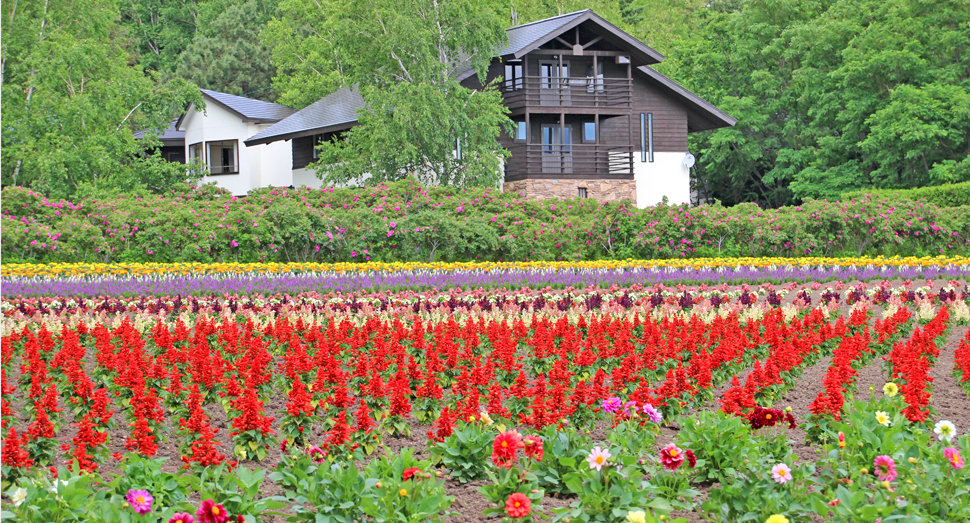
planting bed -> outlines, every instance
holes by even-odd
[[[2,325],[4,518],[13,520],[182,521],[224,521],[227,514],[235,521],[462,521],[472,519],[611,521],[671,521],[962,521],[970,517],[970,475],[961,460],[970,452],[970,347],[967,264],[936,261],[851,269],[864,281],[825,276],[758,281],[758,275],[718,281],[725,268],[679,280],[609,280],[625,266],[576,268],[564,278],[593,274],[592,286],[553,288],[555,271],[540,272],[542,286],[478,288],[480,278],[529,267],[383,267],[385,277],[400,271],[450,273],[445,284],[405,283],[393,292],[360,283],[374,271],[348,276],[349,293],[310,286],[279,294],[229,294],[218,284],[190,295],[67,292],[98,280],[84,269],[3,270]],[[110,266],[118,288],[167,279]],[[312,278],[337,277],[313,266]],[[852,267],[852,263],[834,260],[818,265]]]

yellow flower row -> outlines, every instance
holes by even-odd
[[[568,262],[564,261],[427,263],[417,262],[313,263],[126,263],[102,264],[97,263],[13,264],[0,265],[0,276],[7,278],[114,276],[169,276],[267,273],[348,272],[390,272],[410,270],[445,272],[457,271],[586,269],[592,270],[634,268],[658,269],[674,268],[714,269],[718,268],[788,266],[804,267],[895,266],[970,266],[970,258],[959,256],[930,257],[823,258],[819,257],[793,258],[725,258],[650,260],[609,260]]]

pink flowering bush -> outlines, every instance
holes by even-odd
[[[53,201],[28,189],[13,187],[2,190],[2,251],[5,263],[75,261],[100,262],[225,262],[280,261],[285,262],[531,260],[647,259],[722,256],[784,256],[964,254],[970,251],[970,211],[965,207],[941,208],[923,201],[865,198],[842,202],[810,201],[802,205],[764,210],[751,203],[727,208],[717,204],[694,207],[662,205],[639,209],[628,201],[606,203],[585,199],[530,201],[493,189],[424,188],[408,180],[371,187],[352,189],[266,188],[239,198],[211,186],[182,188],[163,195],[140,198],[129,196],[75,202]]]

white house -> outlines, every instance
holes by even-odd
[[[199,158],[208,166],[208,175],[201,179],[203,183],[213,182],[235,194],[245,194],[255,188],[270,186],[288,186],[293,184],[292,149],[289,143],[280,142],[255,148],[244,147],[244,140],[269,128],[274,124],[293,114],[297,110],[286,106],[219,92],[203,89],[202,93],[206,102],[206,111],[197,110],[192,103],[175,123],[175,130],[184,133],[185,156],[189,161]]]

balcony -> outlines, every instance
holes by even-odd
[[[509,109],[543,107],[604,108],[627,109],[631,107],[632,89],[632,80],[625,78],[561,77],[531,77],[527,76],[503,82],[501,86],[505,104]]]
[[[628,145],[581,144],[571,145],[514,144],[508,147],[512,155],[505,164],[505,181],[513,181],[527,176],[546,175],[540,177],[557,177],[561,175],[572,175],[569,177],[619,178],[633,175],[633,146]]]

